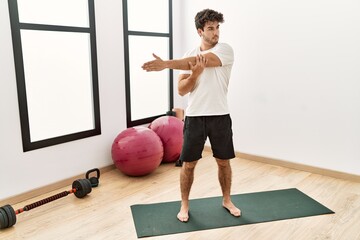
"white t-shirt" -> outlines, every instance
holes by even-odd
[[[225,43],[219,43],[211,49],[202,52],[199,47],[196,48],[185,53],[184,58],[186,57],[195,56],[199,54],[205,54],[210,52],[216,55],[221,61],[222,65],[219,67],[206,67],[200,76],[199,76],[192,92],[189,93],[188,106],[186,109],[186,116],[201,116],[222,115],[229,114],[227,99],[228,86],[234,59],[234,55],[232,47]],[[191,70],[182,70],[179,74],[191,74]]]

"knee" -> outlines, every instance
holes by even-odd
[[[197,161],[192,161],[194,162],[183,162],[183,169],[189,171],[193,171],[197,163]]]
[[[216,160],[219,168],[225,168],[230,167],[230,161],[228,160],[220,160],[218,159]]]

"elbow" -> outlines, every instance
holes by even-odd
[[[180,96],[184,96],[186,94],[183,90],[182,92],[179,88],[178,93]]]
[[[187,93],[186,89],[179,87],[178,90],[178,94],[181,96],[183,96],[187,94],[188,92]]]

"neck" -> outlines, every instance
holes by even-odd
[[[207,42],[202,42],[200,48],[201,51],[205,51],[210,49],[214,47],[216,44],[215,45],[206,43]]]

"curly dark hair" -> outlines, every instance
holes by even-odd
[[[195,19],[195,23],[196,29],[200,29],[204,30],[204,25],[205,27],[206,22],[210,21],[211,22],[218,21],[216,22],[223,23],[224,21],[223,14],[213,10],[209,9],[204,9],[196,14]]]

